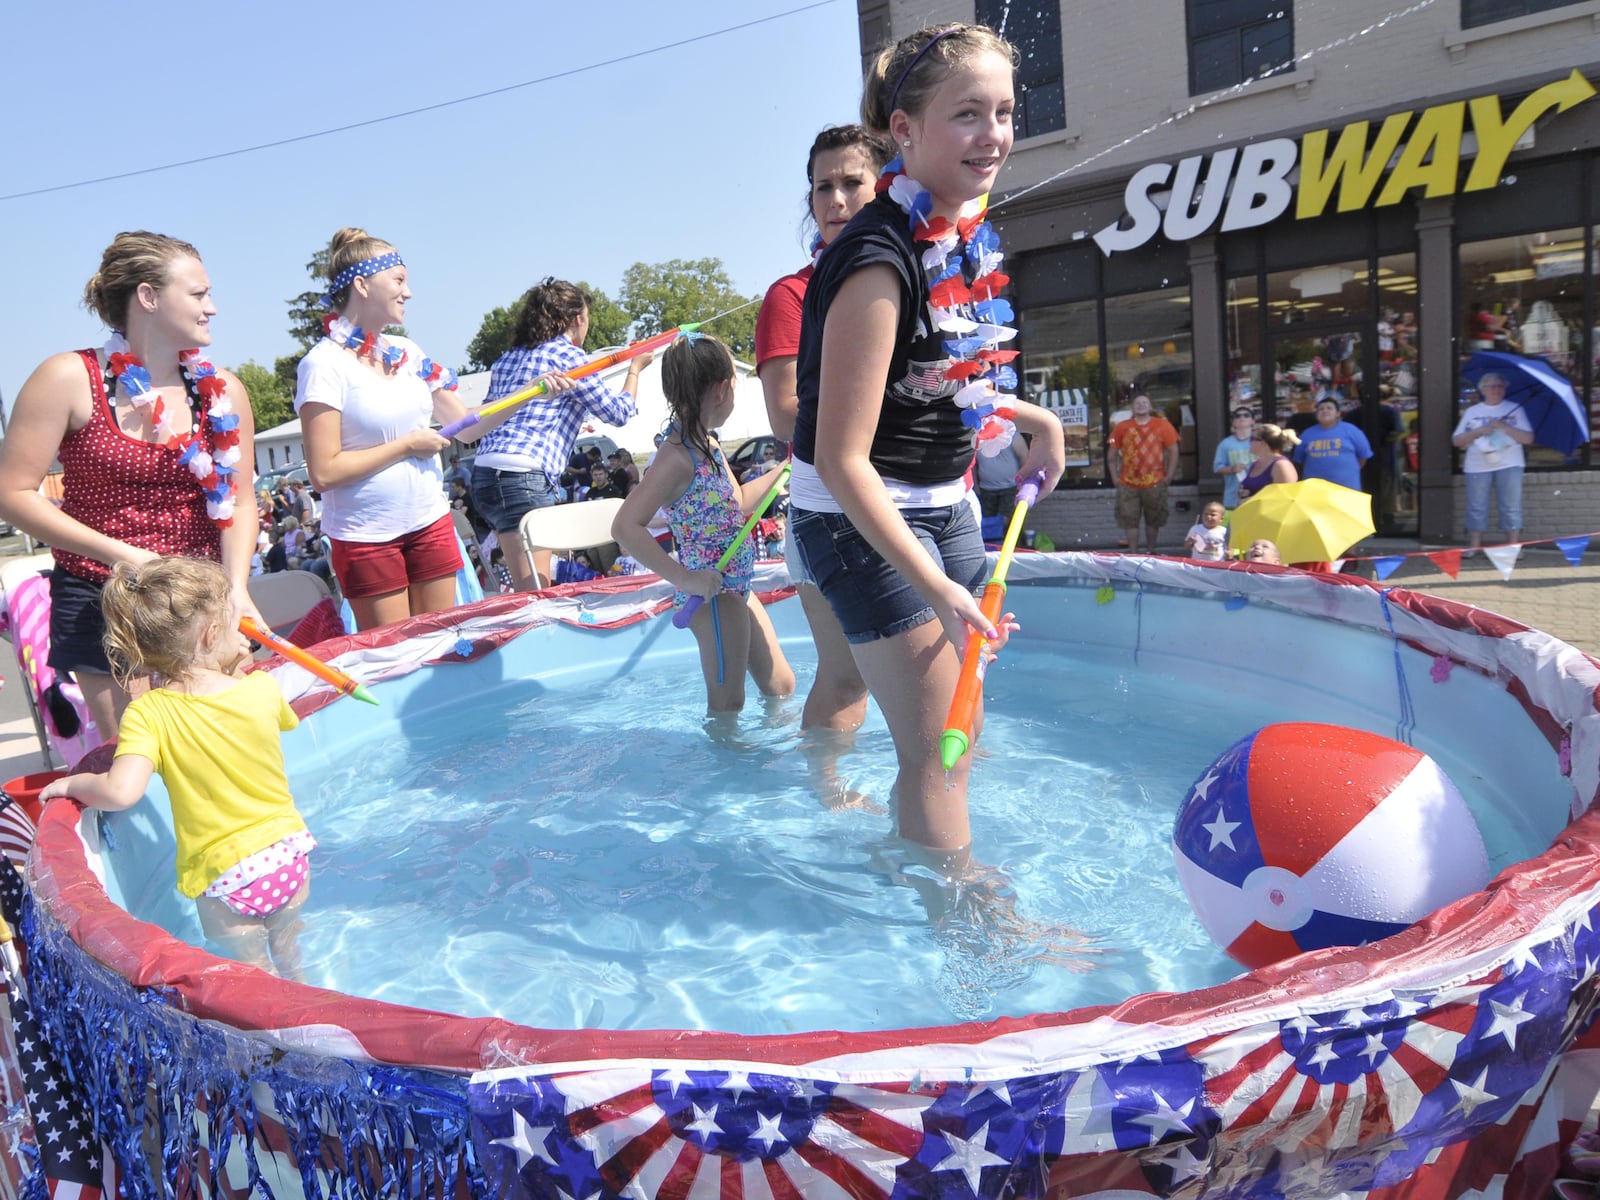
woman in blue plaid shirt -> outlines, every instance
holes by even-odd
[[[618,393],[596,374],[580,378],[563,394],[539,396],[520,407],[510,418],[479,441],[472,473],[471,492],[474,505],[496,532],[518,591],[533,590],[549,581],[550,553],[538,552],[531,564],[520,547],[519,524],[526,512],[560,502],[560,480],[584,423],[592,417],[614,426],[624,426],[638,411],[635,396],[639,375],[653,356],[646,354],[630,360],[624,390]],[[587,361],[582,348],[589,329],[590,295],[572,283],[548,278],[524,294],[510,348],[493,365],[486,404],[524,389],[542,374],[568,370]]]

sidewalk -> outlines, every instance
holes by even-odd
[[[1429,593],[1505,615],[1524,624],[1549,633],[1600,659],[1600,545],[1591,550],[1576,568],[1551,546],[1530,546],[1508,582],[1481,556],[1463,561],[1459,579],[1451,579],[1423,557],[1409,558],[1386,580],[1386,584]],[[0,692],[0,781],[47,769],[29,715],[14,656],[8,644],[0,650],[0,673],[6,681]],[[1415,553],[1415,544],[1371,541],[1356,549],[1361,556]],[[0,545],[0,558],[21,554],[21,546]],[[1364,572],[1370,576],[1370,564],[1363,564]]]
[[[1452,579],[1427,559],[1418,555],[1414,544],[1373,540],[1363,544],[1355,551],[1363,557],[1387,554],[1413,554],[1383,583],[1439,596],[1500,614],[1550,634],[1600,659],[1600,548],[1599,543],[1586,552],[1578,566],[1573,566],[1551,545],[1529,545],[1507,582],[1483,555],[1463,560],[1458,579]],[[1363,573],[1371,578],[1371,563],[1363,563]]]

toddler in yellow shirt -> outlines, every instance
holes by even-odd
[[[130,807],[142,797],[153,774],[160,774],[170,797],[176,845],[178,889],[194,900],[205,937],[234,958],[298,980],[300,911],[309,894],[308,852],[316,845],[290,795],[279,734],[298,722],[270,674],[244,674],[250,646],[231,618],[228,578],[217,564],[189,558],[162,558],[136,566],[119,563],[102,591],[107,651],[121,682],[151,674],[159,684],[133,699],[121,719],[114,761],[108,773],[75,773],[47,786],[41,797],[69,796],[91,807],[114,810]]]

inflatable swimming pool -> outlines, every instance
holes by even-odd
[[[1317,677],[1331,705],[1368,713],[1375,733],[1486,750],[1469,765],[1549,850],[1502,872],[1486,889],[1373,946],[1313,953],[1194,992],[1145,994],[1081,1009],[930,1028],[740,1036],[709,1030],[537,1029],[494,1017],[456,1017],[287,984],[211,957],[128,915],[106,891],[138,910],[158,873],[129,866],[139,840],[156,837],[148,804],[111,823],[58,803],[45,814],[31,867],[38,908],[28,927],[35,995],[52,1042],[69,1060],[133,1196],[198,1169],[276,1194],[630,1196],[1120,1195],[1539,1194],[1596,1098],[1591,1027],[1600,939],[1591,919],[1600,891],[1593,802],[1600,787],[1600,666],[1575,650],[1492,614],[1346,578],[1118,556],[1037,555],[1013,566],[1013,595],[1027,632],[1127,663],[1133,687],[1141,674],[1217,675],[1238,687],[1269,644],[1285,677]],[[659,648],[660,583],[626,580],[531,599],[499,599],[323,647],[377,692],[394,721],[426,722],[433,677],[468,671],[474,691],[531,671],[558,688],[587,672],[624,672]],[[303,717],[308,754],[336,758],[383,731],[292,666],[275,670]],[[160,1130],[156,1169],[148,1130]]]

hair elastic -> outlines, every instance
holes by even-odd
[[[325,307],[333,307],[333,296],[342,289],[348,286],[358,277],[367,277],[391,268],[404,265],[402,258],[396,250],[383,254],[365,259],[344,268],[333,277],[321,300]]]
[[[901,74],[892,92],[885,116],[891,115],[895,109],[899,93],[911,72],[922,58],[944,37],[963,31],[964,26],[954,26],[941,31],[934,36],[917,52]]]

